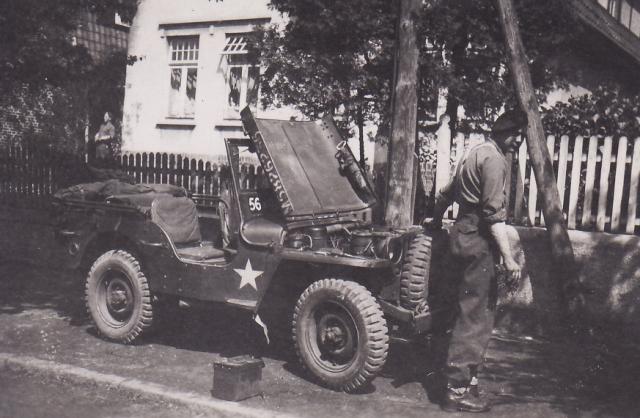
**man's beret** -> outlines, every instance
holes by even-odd
[[[522,110],[517,109],[507,111],[498,117],[494,123],[492,129],[492,133],[518,132],[527,126],[527,115]]]

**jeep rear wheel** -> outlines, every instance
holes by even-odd
[[[401,306],[412,311],[426,307],[428,293],[432,240],[430,236],[419,234],[413,238],[405,255],[404,261],[400,275],[400,302]]]
[[[386,321],[376,300],[366,288],[354,282],[334,279],[325,279],[313,283],[302,293],[295,307],[293,318],[293,337],[297,353],[303,365],[317,381],[330,388],[349,392],[354,391],[368,384],[384,366],[388,350],[388,333]]]
[[[141,269],[138,261],[128,252],[120,250],[113,250],[105,253],[96,260],[91,268],[86,281],[86,300],[87,308],[100,334],[108,339],[124,343],[131,343],[151,326],[153,316],[150,291],[147,280]]]

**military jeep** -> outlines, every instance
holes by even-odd
[[[330,118],[314,121],[286,121],[255,118],[248,108],[240,114],[248,139],[226,139],[229,174],[221,177],[220,194],[214,198],[213,211],[198,207],[182,188],[168,185],[133,185],[115,181],[78,185],[56,194],[62,216],[57,233],[67,249],[69,260],[77,267],[87,263],[86,302],[91,318],[102,337],[124,343],[132,343],[153,326],[162,308],[162,301],[177,299],[192,302],[222,303],[257,313],[268,289],[278,282],[296,283],[303,291],[297,294],[297,302],[292,308],[292,337],[301,363],[316,381],[335,390],[353,391],[369,383],[385,365],[391,334],[410,339],[430,328],[430,314],[426,302],[431,241],[418,226],[396,229],[373,224],[372,211],[379,203],[369,181]],[[283,266],[298,266],[296,277],[286,277]],[[250,162],[259,168],[254,172],[245,169]]]

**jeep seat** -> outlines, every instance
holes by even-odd
[[[197,209],[193,201],[185,197],[162,196],[154,200],[151,205],[151,219],[165,231],[175,246],[178,257],[193,261],[200,261],[220,258],[224,257],[224,251],[216,248],[210,243],[203,243],[200,230]]]

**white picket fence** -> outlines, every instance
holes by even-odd
[[[640,174],[640,138],[589,137],[547,136],[547,146],[552,159],[563,212],[569,229],[592,230],[616,233],[634,234],[640,222],[638,215],[638,190]],[[523,225],[544,226],[536,183],[527,152],[527,146],[524,142],[513,162],[509,188],[510,192],[510,202],[509,213],[513,223]],[[484,139],[481,135],[466,137],[461,134],[450,140],[451,147],[444,146],[438,138],[436,188],[442,187],[456,168],[449,161],[458,161],[470,146]],[[455,206],[448,214],[453,219],[458,212]]]

